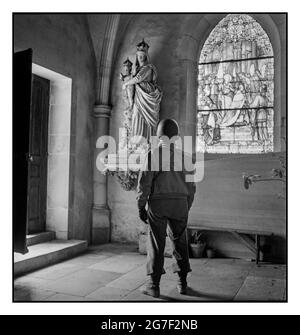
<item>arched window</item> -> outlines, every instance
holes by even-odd
[[[197,103],[198,113],[198,132],[197,149],[208,153],[263,153],[273,151],[273,135],[274,113],[273,107],[274,95],[274,59],[272,46],[266,33],[262,28],[251,16],[244,14],[230,14],[223,18],[212,31],[203,46],[200,57],[198,80],[198,99]]]

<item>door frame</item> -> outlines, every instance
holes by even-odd
[[[48,130],[48,145],[47,174],[47,192],[46,215],[46,231],[55,231],[57,239],[68,239],[69,206],[70,156],[71,122],[71,103],[72,79],[34,63],[32,65],[32,73],[46,79],[50,80],[50,100]]]

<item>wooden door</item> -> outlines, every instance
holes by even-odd
[[[27,218],[28,184],[28,160],[30,119],[31,88],[32,68],[32,50],[28,49],[14,54],[13,61],[13,211],[12,215],[13,219],[13,243],[14,251],[25,254],[28,250],[26,244]]]
[[[33,233],[45,231],[46,215],[47,178],[47,171],[48,125],[49,103],[49,98],[50,84],[49,80],[33,75],[32,82],[31,114],[30,121],[30,137],[29,146],[28,169],[28,233]]]

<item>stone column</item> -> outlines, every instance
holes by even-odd
[[[96,158],[101,150],[96,148],[94,158],[94,200],[92,212],[92,220],[93,224],[92,229],[92,244],[96,244],[105,243],[109,242],[110,238],[110,213],[109,209],[107,205],[107,177],[100,172],[96,167]],[[95,131],[95,144],[98,138],[109,133],[109,119],[111,115],[111,107],[107,105],[94,105]]]
[[[111,108],[109,100],[110,92],[110,86],[111,76],[114,59],[113,60],[115,44],[118,28],[120,18],[120,14],[109,14],[107,18],[105,34],[102,47],[99,65],[98,82],[97,88],[96,103],[94,107],[94,113],[95,127],[94,132],[95,136],[94,146],[98,138],[105,135],[109,135],[109,121],[111,114]],[[110,211],[107,204],[107,177],[97,170],[96,165],[96,159],[101,149],[97,149],[95,145],[94,166],[94,199],[92,213],[92,244],[98,244],[110,242],[111,227],[110,226]]]
[[[193,152],[195,151],[196,139],[197,117],[197,75],[198,71],[197,67],[198,65],[196,61],[185,59],[181,61],[181,68],[182,74],[180,82],[180,109],[179,116],[180,132],[182,136],[193,136]]]

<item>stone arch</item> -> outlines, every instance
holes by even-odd
[[[96,103],[94,107],[94,114],[95,124],[94,129],[95,141],[102,136],[108,135],[109,129],[109,121],[111,114],[111,108],[109,99],[110,93],[110,85],[116,36],[117,34],[120,18],[120,14],[110,14],[107,19],[101,55],[100,58],[98,79],[97,84]],[[110,213],[107,204],[107,177],[97,170],[95,162],[100,150],[95,147],[94,150],[94,195],[92,211],[92,243],[95,244],[108,242],[110,238]]]

